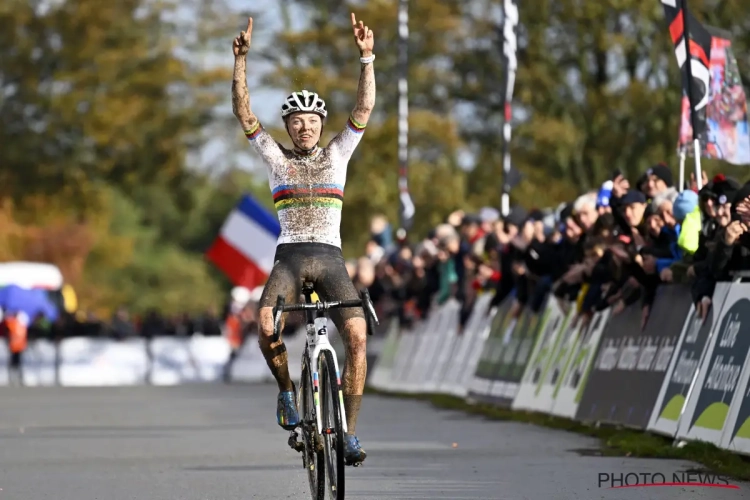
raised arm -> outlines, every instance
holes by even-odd
[[[373,61],[361,63],[361,72],[357,94],[357,99],[355,107],[352,113],[352,117],[360,126],[364,127],[368,121],[375,104],[376,88]],[[374,58],[373,53],[374,39],[373,32],[361,21],[357,22],[354,14],[352,12],[351,17],[355,41],[360,51],[361,57],[366,60]]]
[[[246,56],[250,46],[253,23],[253,19],[249,17],[246,31],[242,31],[238,37],[233,40],[233,52],[235,57],[232,87],[232,106],[233,112],[246,134],[254,132],[258,124],[258,119],[251,110],[247,85],[246,64]]]

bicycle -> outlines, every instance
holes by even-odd
[[[331,500],[343,500],[345,493],[345,479],[344,466],[351,465],[358,467],[360,463],[345,464],[344,453],[344,435],[347,431],[345,410],[336,354],[328,339],[326,311],[336,308],[363,307],[368,335],[372,335],[376,324],[380,324],[367,289],[360,291],[360,299],[344,301],[322,302],[312,302],[313,283],[303,282],[302,292],[306,303],[287,305],[283,296],[278,296],[276,305],[273,309],[274,325],[273,338],[276,343],[280,335],[281,319],[284,312],[305,311],[307,341],[302,357],[302,368],[299,392],[295,395],[301,422],[296,429],[291,431],[288,441],[289,447],[303,454],[303,467],[307,470],[312,500],[324,500],[328,488]],[[301,442],[298,439],[297,429],[301,431]]]

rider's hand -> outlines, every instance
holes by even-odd
[[[233,44],[233,52],[235,56],[243,56],[247,54],[249,50],[251,42],[252,29],[253,25],[253,19],[251,16],[248,20],[246,31],[241,31],[240,35],[234,39]]]
[[[352,13],[351,17],[355,41],[359,49],[362,56],[366,57],[371,55],[374,47],[374,41],[373,32],[361,21],[357,22],[354,13]]]

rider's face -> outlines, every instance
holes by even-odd
[[[308,150],[313,148],[319,142],[322,129],[322,121],[319,115],[312,113],[295,113],[289,117],[287,125],[288,132],[295,146],[301,149]]]

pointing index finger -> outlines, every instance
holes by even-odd
[[[253,22],[253,18],[251,17],[249,17],[246,31],[248,34],[252,32]]]
[[[357,23],[356,18],[354,13],[352,11],[351,15],[352,25],[356,28]]]

